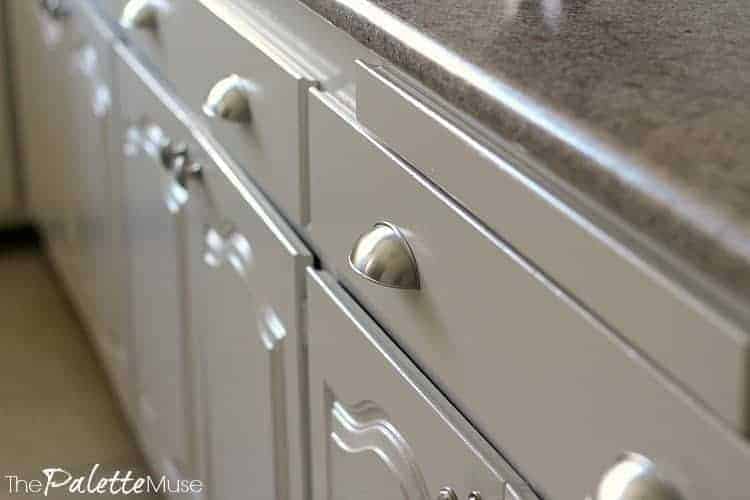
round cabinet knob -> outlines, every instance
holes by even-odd
[[[413,252],[406,239],[396,226],[387,222],[377,222],[371,230],[361,236],[356,242],[349,256],[349,263],[352,269],[360,276],[370,281],[387,287],[416,290],[420,289],[420,279],[416,260]]]
[[[644,456],[634,453],[626,453],[604,474],[598,486],[594,500],[684,500],[680,494],[673,485],[659,474],[654,463]]]
[[[203,105],[203,113],[212,118],[219,118],[229,121],[239,123],[245,123],[250,121],[251,117],[249,98],[250,83],[236,75],[231,75],[216,83],[210,91]]]
[[[123,9],[120,19],[120,25],[127,29],[151,29],[156,28],[160,14],[168,9],[168,5],[165,0],[130,0]]]

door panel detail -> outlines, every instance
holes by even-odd
[[[330,437],[337,446],[348,453],[373,452],[379,457],[398,480],[405,500],[428,500],[429,495],[423,475],[407,442],[392,423],[388,419],[384,411],[371,401],[363,401],[353,406],[349,407],[335,400],[330,407],[331,429]]]

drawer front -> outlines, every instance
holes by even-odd
[[[323,259],[374,316],[450,398],[544,495],[553,498],[583,498],[592,491],[601,471],[625,450],[643,453],[688,482],[685,497],[699,499],[719,493],[723,499],[746,497],[744,475],[750,465],[748,445],[727,431],[670,384],[626,345],[503,242],[479,225],[419,175],[371,139],[330,97],[313,90],[310,102],[311,232]],[[351,269],[347,258],[361,234],[371,231],[362,241],[365,251],[377,235],[370,230],[378,220],[395,224],[417,263],[420,290],[398,290],[363,279]],[[388,279],[401,274],[377,266],[383,262],[408,263],[409,259],[373,260],[369,269],[376,278]],[[577,450],[575,461],[568,458],[569,450]]]
[[[275,51],[245,22],[246,18],[240,9],[212,12],[198,1],[174,2],[174,9],[164,27],[164,41],[168,55],[167,75],[179,95],[197,113],[201,115],[215,137],[228,150],[235,160],[261,187],[294,223],[303,224],[307,221],[307,182],[303,133],[306,128],[303,106],[309,82],[278,57]],[[221,20],[219,14],[233,20],[232,27]]]
[[[197,400],[203,409],[204,468],[215,499],[244,498],[252,484],[252,498],[303,499],[306,481],[305,444],[302,422],[305,414],[300,328],[305,267],[313,260],[304,246],[253,186],[238,177],[220,153],[207,151],[195,146],[190,151],[191,158],[201,164],[200,175],[191,177],[186,184],[189,195],[184,208],[185,226],[188,315],[195,356],[191,365],[200,370]]]
[[[393,76],[386,68],[360,64],[357,88],[357,118],[367,129],[457,199],[495,231],[511,241],[515,247],[592,308],[634,345],[687,386],[721,416],[741,430],[750,433],[750,386],[750,336],[709,310],[702,301],[693,299],[680,287],[584,220],[578,213],[574,214],[553,194],[484,146],[467,132],[471,127],[453,118],[436,103]],[[602,227],[616,227],[605,222]]]
[[[440,489],[451,488],[459,498],[467,498],[474,491],[477,499],[504,500],[506,490],[530,500],[536,497],[504,461],[426,379],[408,359],[345,293],[328,274],[308,270],[311,421],[313,441],[314,500],[401,498],[405,500],[424,500],[439,498]]]

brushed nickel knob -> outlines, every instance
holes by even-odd
[[[468,500],[482,500],[482,496],[480,492],[478,491],[471,491],[468,496]]]
[[[444,487],[439,490],[437,497],[437,500],[458,500],[457,494],[453,488],[449,487]]]
[[[221,119],[238,123],[245,123],[250,121],[251,117],[249,98],[250,83],[236,75],[231,75],[216,83],[210,91],[203,105],[203,111],[208,117]]]
[[[124,7],[119,21],[121,26],[127,29],[153,29],[157,27],[160,14],[168,10],[169,6],[166,0],[130,0]]]
[[[359,237],[352,250],[349,257],[349,264],[356,273],[365,279],[387,287],[416,290],[420,289],[420,281],[417,263],[413,252],[406,239],[396,226],[387,222],[377,222],[371,230]]]
[[[634,453],[626,453],[604,474],[597,488],[594,500],[683,500],[683,498],[673,485],[659,474],[654,463],[644,456]]]

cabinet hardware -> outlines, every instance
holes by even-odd
[[[603,476],[597,488],[596,494],[593,500],[683,500],[682,496],[668,480],[661,476],[654,463],[644,456],[634,453],[625,453],[620,458]]]
[[[468,496],[468,500],[482,500],[482,496],[480,492],[476,491],[471,491]]]
[[[248,82],[237,75],[231,75],[216,83],[209,92],[202,109],[205,115],[212,118],[219,118],[227,121],[239,123],[246,123],[250,121],[251,117],[250,105],[248,96],[251,86]]]
[[[370,281],[387,287],[416,290],[420,289],[420,279],[416,259],[413,252],[406,239],[398,227],[388,222],[379,222],[357,240],[349,256],[350,267],[360,276]]]
[[[453,488],[449,487],[444,487],[439,490],[437,497],[437,500],[458,500],[457,494]]]
[[[157,27],[160,14],[168,10],[169,4],[164,0],[130,0],[123,9],[119,22],[122,27],[128,29],[153,29]]]

